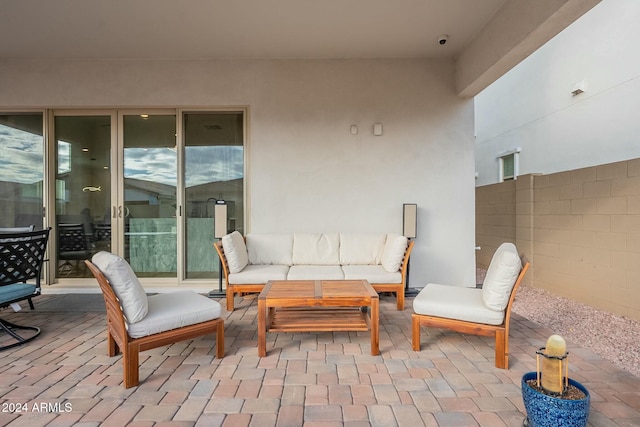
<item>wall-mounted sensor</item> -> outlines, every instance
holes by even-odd
[[[438,36],[438,42],[440,45],[444,45],[447,43],[449,36],[445,34]]]

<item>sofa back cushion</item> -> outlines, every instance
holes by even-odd
[[[339,242],[340,244],[339,234],[335,233],[295,233],[293,237],[293,265],[339,265]]]
[[[235,231],[222,237],[222,244],[230,273],[237,273],[243,270],[246,266],[249,259],[246,245],[243,236],[237,231]]]
[[[502,243],[494,254],[491,261],[486,274],[482,289],[482,294],[485,305],[490,309],[497,311],[503,311],[506,307],[513,287],[522,268],[521,260],[514,244],[510,243]]]
[[[249,264],[276,265],[292,265],[293,239],[293,235],[289,234],[248,234],[246,238],[249,260]]]
[[[340,247],[339,252],[341,265],[375,265],[380,264],[386,238],[386,234],[362,233],[340,233]]]
[[[408,245],[408,240],[405,236],[394,234],[389,234],[387,237],[381,259],[381,263],[386,272],[395,272],[399,271]]]
[[[118,298],[127,322],[132,324],[140,321],[145,318],[148,312],[148,301],[146,293],[134,272],[126,260],[109,252],[101,251],[92,256],[92,263],[99,269],[108,280]]]

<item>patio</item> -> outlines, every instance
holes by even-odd
[[[520,390],[521,375],[535,369],[535,352],[552,332],[516,314],[512,316],[509,371],[494,368],[493,339],[424,329],[421,352],[411,351],[411,297],[404,311],[397,312],[394,297],[382,296],[380,303],[380,356],[370,356],[368,333],[268,334],[266,358],[257,357],[257,305],[254,298],[243,298],[232,313],[226,312],[226,356],[220,360],[213,357],[213,335],[141,353],[140,386],[126,390],[122,386],[121,357],[106,357],[105,316],[101,294],[43,295],[35,299],[35,311],[26,310],[16,313],[4,309],[0,315],[8,321],[39,326],[44,331],[35,341],[0,354],[0,425],[33,427],[49,425],[112,426],[134,425],[281,426],[521,426],[525,415]],[[583,383],[591,392],[590,426],[640,426],[640,379],[585,349],[569,343],[571,377]],[[17,406],[28,413],[16,414]]]

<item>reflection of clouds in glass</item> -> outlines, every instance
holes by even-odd
[[[175,187],[177,183],[177,156],[176,152],[167,148],[126,148],[124,155],[124,177],[140,180],[160,183]]]
[[[31,184],[43,181],[43,149],[44,145],[43,136],[8,127],[4,125],[0,125],[0,181],[5,182],[12,182],[24,184]]]
[[[244,172],[243,159],[243,146],[194,146],[185,148],[185,160],[186,164],[185,173],[186,188],[198,185],[214,182],[235,180],[243,177]]]

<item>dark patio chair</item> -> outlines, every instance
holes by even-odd
[[[83,224],[78,223],[76,224],[58,224],[58,261],[65,261],[58,268],[59,273],[69,275],[80,266],[80,263],[91,256],[91,252],[89,246],[89,242]],[[74,260],[74,264],[70,263]],[[84,269],[84,262],[82,266]]]
[[[12,232],[0,234],[0,308],[4,308],[21,301],[27,300],[31,309],[34,309],[32,298],[39,295],[41,290],[40,283],[41,275],[50,229],[27,232]],[[20,345],[32,340],[39,335],[41,329],[31,326],[22,326],[0,319],[0,332],[5,332],[13,338],[8,340],[16,342],[0,347],[0,351]],[[35,332],[25,339],[17,332],[20,330],[29,330]],[[26,283],[31,280],[35,283]]]

